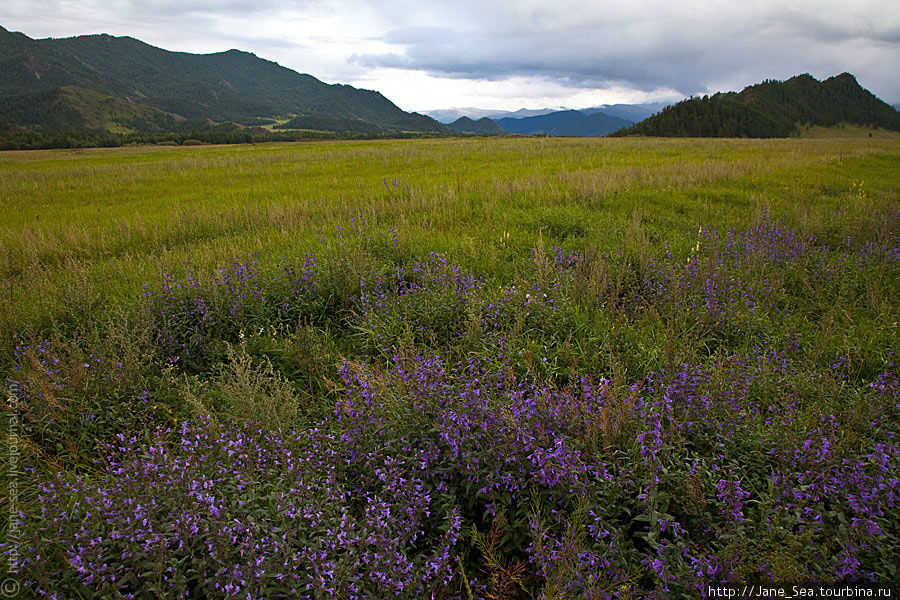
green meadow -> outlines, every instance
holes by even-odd
[[[634,598],[696,598],[705,586],[721,583],[889,584],[900,578],[900,324],[900,139],[827,134],[817,129],[798,139],[667,139],[465,138],[0,152],[0,371],[7,386],[5,456],[16,457],[0,479],[14,512],[0,516],[2,567],[30,592],[74,598]]]
[[[0,156],[0,200],[6,337],[12,328],[44,327],[52,320],[76,319],[141,294],[142,285],[158,280],[164,268],[176,273],[211,270],[235,257],[279,258],[328,246],[338,228],[364,221],[372,233],[396,232],[411,253],[443,252],[480,275],[509,277],[539,238],[567,249],[613,250],[620,244],[635,213],[651,246],[684,254],[699,226],[747,227],[764,212],[785,219],[805,232],[830,239],[880,224],[867,222],[879,211],[897,204],[898,146],[897,140],[610,140],[550,139],[464,139],[317,143],[8,152]]]

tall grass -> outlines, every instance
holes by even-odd
[[[894,140],[677,140],[455,139],[7,154],[0,163],[4,287],[1,291],[4,378],[16,391],[5,407],[21,426],[3,445],[16,444],[26,468],[17,529],[20,576],[29,591],[70,597],[303,597],[576,598],[691,597],[713,582],[892,582],[900,540],[898,386],[900,298],[900,148]]]
[[[890,142],[770,141],[519,140],[505,139],[297,144],[176,149],[170,148],[6,153],[0,163],[0,209],[5,213],[0,238],[6,287],[3,295],[15,322],[46,325],[48,318],[137,296],[143,283],[157,280],[160,272],[212,269],[237,256],[282,257],[299,245],[311,251],[336,234],[335,225],[364,219],[373,231],[386,234],[392,229],[420,252],[451,252],[464,264],[486,274],[533,246],[540,230],[553,242],[575,246],[590,236],[612,251],[635,208],[640,209],[654,245],[667,241],[674,246],[700,223],[723,227],[742,223],[752,204],[765,203],[774,215],[802,218],[810,231],[827,229],[836,211],[851,219],[867,211],[848,196],[853,184],[864,180],[867,202],[896,203],[890,175],[897,162]],[[499,244],[502,232],[510,233],[505,245]]]

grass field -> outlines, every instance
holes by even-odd
[[[890,205],[897,168],[896,142],[758,141],[520,140],[522,139],[334,143],[193,148],[146,148],[5,153],[0,164],[0,208],[3,212],[2,247],[6,261],[4,279],[12,281],[17,310],[41,319],[59,313],[63,299],[105,301],[134,296],[143,284],[158,278],[162,268],[203,270],[254,251],[264,258],[292,254],[298,246],[312,250],[334,235],[335,226],[362,219],[379,234],[396,228],[405,244],[420,251],[451,252],[457,261],[486,275],[533,247],[540,231],[548,241],[573,247],[594,244],[607,251],[616,248],[636,208],[653,246],[667,242],[679,251],[687,248],[689,235],[701,224],[725,228],[747,224],[766,209],[818,234],[836,236],[844,224],[832,218],[838,212],[845,221],[865,214],[873,202]],[[866,202],[859,206],[853,186],[861,181]]]
[[[9,390],[7,446],[21,470],[4,474],[21,516],[5,522],[5,553],[26,589],[68,597],[274,598],[279,597],[595,598],[694,597],[710,582],[893,582],[900,576],[900,481],[898,350],[900,346],[900,141],[886,136],[825,138],[812,131],[809,139],[759,140],[492,138],[12,152],[0,154],[0,243],[3,276],[0,363]]]

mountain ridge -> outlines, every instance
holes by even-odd
[[[96,119],[88,118],[81,111],[95,114],[111,98],[134,106],[136,115],[119,115],[107,132],[119,128],[155,131],[177,128],[180,121],[191,120],[243,123],[263,119],[305,117],[312,122],[360,123],[359,131],[445,133],[450,130],[428,116],[403,111],[377,91],[358,89],[344,84],[327,84],[310,75],[297,72],[249,52],[234,49],[210,54],[195,54],[165,50],[127,36],[116,37],[106,34],[36,39],[0,27],[0,119],[12,124],[35,128],[62,127],[67,121],[73,130],[96,129]],[[34,102],[46,112],[22,119],[22,107]],[[87,90],[76,94],[83,102],[71,103],[72,87]],[[137,117],[156,124],[145,129]]]
[[[861,86],[853,75],[846,72],[820,81],[808,74],[799,75],[784,81],[768,80],[746,87],[740,92],[718,93],[712,96],[695,97],[680,102],[641,122],[612,134],[616,136],[637,135],[668,137],[791,137],[805,125],[832,127],[842,123],[878,127],[900,132],[900,113]]]
[[[421,113],[431,117],[440,122],[446,124],[452,123],[462,117],[467,117],[471,119],[476,120],[487,117],[493,120],[506,117],[519,118],[531,116],[538,116],[567,109],[561,107],[557,108],[530,109],[522,108],[514,111],[491,109],[484,109],[473,107],[454,107],[446,109],[439,109],[420,111]]]
[[[435,109],[421,112],[447,125],[464,116],[474,120],[487,117],[496,121],[505,118],[511,118],[518,119],[572,110],[577,110],[587,115],[597,112],[603,112],[608,116],[621,118],[633,122],[638,122],[658,112],[672,103],[662,102],[654,102],[638,104],[605,104],[587,108],[573,109],[564,107],[535,109],[522,108],[514,111],[487,109],[472,107],[457,107],[446,109]]]
[[[609,116],[599,111],[588,114],[575,110],[565,110],[542,115],[522,118],[512,118],[508,117],[496,120],[497,124],[508,132],[524,135],[535,135],[585,137],[601,137],[634,123],[631,121]]]
[[[485,117],[476,120],[463,116],[447,125],[453,132],[468,134],[491,134],[495,135],[509,133],[492,119]]]

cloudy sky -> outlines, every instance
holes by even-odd
[[[900,103],[900,0],[635,0],[631,1],[539,0],[421,0],[414,2],[395,0],[2,0],[0,25],[33,37],[61,37],[92,33],[128,35],[170,50],[208,53],[237,47],[331,83],[345,83],[379,91],[407,111],[469,106],[492,109],[558,107],[580,108],[607,103],[632,103],[678,99],[694,94],[737,89],[767,78],[781,79],[807,72],[820,79],[846,71],[853,73],[862,85],[889,103]]]

